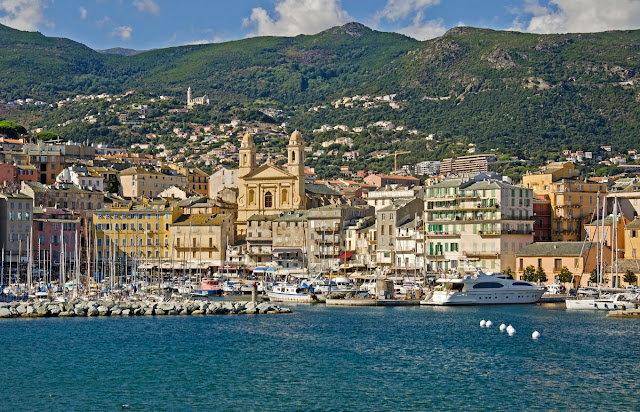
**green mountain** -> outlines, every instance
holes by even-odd
[[[463,136],[483,150],[499,147],[517,150],[557,148],[581,145],[587,150],[603,143],[632,148],[640,134],[640,31],[621,31],[587,34],[539,35],[464,27],[452,29],[440,38],[422,42],[398,34],[377,32],[356,22],[315,34],[292,37],[261,37],[217,44],[185,46],[147,51],[129,56],[99,53],[73,41],[14,30],[0,25],[0,99],[8,100],[27,97],[49,101],[81,93],[116,93],[131,89],[147,93],[183,96],[188,85],[196,95],[208,94],[215,103],[248,105],[265,104],[295,111],[290,123],[309,130],[324,123],[360,126],[379,120],[386,120],[442,135]],[[402,109],[380,108],[329,109],[312,112],[305,110],[310,106],[357,94],[396,94]]]

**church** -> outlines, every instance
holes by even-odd
[[[294,131],[290,138],[287,148],[288,155],[286,164],[283,168],[273,165],[269,161],[258,167],[256,163],[256,148],[253,138],[250,134],[244,134],[239,151],[238,190],[238,216],[237,220],[238,228],[238,233],[246,233],[246,225],[249,218],[255,215],[277,215],[284,211],[306,209],[304,162],[304,143],[300,132]]]

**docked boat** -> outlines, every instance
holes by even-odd
[[[638,294],[624,293],[616,293],[607,297],[596,297],[567,299],[565,303],[568,310],[621,310],[632,309],[636,307],[638,303]]]
[[[312,303],[317,302],[317,296],[309,291],[309,289],[294,284],[283,282],[275,284],[272,289],[267,291],[267,295],[272,302],[278,302]]]
[[[431,295],[419,303],[426,305],[477,305],[500,304],[524,304],[537,302],[545,292],[545,288],[526,281],[514,280],[509,276],[498,274],[486,274],[478,270],[474,275],[452,278],[448,277],[436,279],[437,286]]]
[[[200,288],[194,289],[194,296],[218,296],[222,294],[222,289],[220,285],[218,280],[216,279],[203,278],[201,281]]]

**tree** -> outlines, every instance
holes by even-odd
[[[535,271],[534,280],[535,281],[539,283],[543,283],[547,281],[548,279],[545,272],[541,266]]]
[[[624,275],[624,281],[630,285],[635,285],[637,282],[637,277],[635,273],[631,270],[627,270]]]
[[[513,273],[511,268],[509,267],[508,267],[503,271],[503,275],[510,277],[513,277]]]
[[[566,266],[561,269],[561,270],[557,277],[560,283],[566,283],[571,282],[572,278],[573,278],[572,274]]]
[[[523,273],[521,277],[522,280],[532,282],[530,281],[534,281],[535,276],[536,272],[534,266],[530,265],[525,268]]]
[[[27,133],[27,130],[21,125],[12,121],[0,121],[0,134],[4,134],[10,138],[18,138],[19,136]]]
[[[597,269],[593,269],[590,273],[590,275],[589,279],[590,283],[595,284],[598,282],[597,275]]]

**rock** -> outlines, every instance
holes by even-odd
[[[31,305],[27,305],[27,307],[26,314],[29,315],[33,314],[35,311],[34,307]]]
[[[121,314],[123,315],[121,316],[130,316],[131,314],[131,310],[129,309],[123,309]]]
[[[58,315],[58,317],[71,317],[75,316],[75,313],[72,311],[61,311]]]
[[[179,314],[179,312],[175,310],[171,310],[166,313],[169,315],[174,316]]]
[[[86,314],[85,308],[77,307],[73,309],[76,316],[85,316]]]
[[[26,313],[27,309],[27,305],[23,303],[16,307],[16,311],[21,315]]]
[[[109,309],[107,306],[103,305],[100,306],[99,305],[97,309],[99,316],[108,316],[109,314]]]
[[[11,312],[7,307],[0,307],[0,318],[7,318],[12,317]]]
[[[59,305],[49,305],[47,309],[51,316],[60,316],[58,315],[62,312],[60,309]]]
[[[122,309],[118,306],[113,306],[111,309],[111,316],[120,316],[122,313]]]
[[[206,312],[200,309],[197,309],[192,312],[191,311],[191,315],[204,315],[205,313]]]
[[[94,306],[89,306],[87,309],[86,314],[87,312],[87,316],[98,316],[99,314],[99,313],[98,309]]]
[[[48,308],[47,306],[43,304],[44,305],[39,305],[36,309],[36,311],[37,315],[41,316],[45,316],[49,314]]]
[[[163,310],[159,308],[155,308],[157,309],[154,309],[154,314],[159,316],[163,316],[166,315],[166,312]]]

